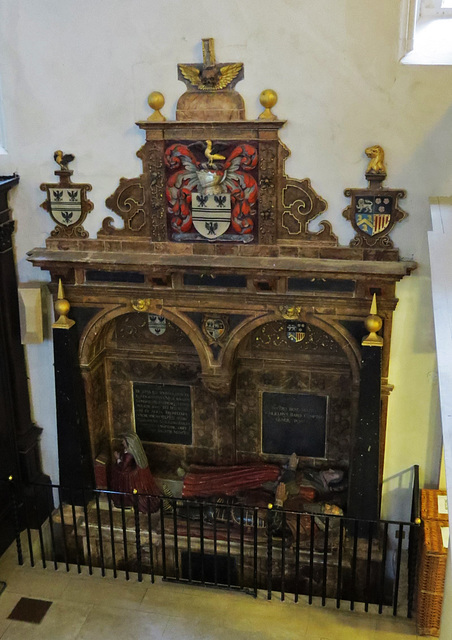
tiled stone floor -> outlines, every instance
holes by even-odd
[[[0,599],[0,640],[108,640],[115,638],[123,640],[311,640],[413,640],[416,636],[414,623],[405,619],[359,611],[336,610],[334,602],[328,602],[324,608],[317,604],[309,606],[304,598],[297,604],[289,599],[282,603],[277,599],[268,602],[262,592],[256,600],[248,595],[162,582],[159,578],[153,585],[147,580],[139,584],[133,574],[128,582],[121,573],[116,580],[108,576],[103,579],[97,569],[92,577],[85,571],[79,575],[73,566],[68,574],[63,566],[56,572],[51,565],[47,569],[17,566],[14,544],[0,559],[0,579],[8,584]],[[36,598],[53,601],[40,625],[7,619],[21,597]]]

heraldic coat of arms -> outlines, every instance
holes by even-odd
[[[172,239],[178,241],[194,241],[198,240],[252,242],[254,238],[254,219],[258,195],[258,188],[255,175],[258,162],[258,155],[255,146],[243,143],[219,142],[214,144],[210,139],[190,144],[172,143],[165,151],[165,162],[167,169],[167,183],[166,194]]]
[[[382,183],[386,177],[386,168],[384,162],[384,152],[381,146],[375,145],[366,149],[365,153],[370,159],[365,175],[369,182],[369,187],[365,189],[346,189],[344,193],[351,198],[351,204],[342,214],[350,221],[357,234],[351,242],[351,246],[385,247],[391,248],[393,243],[389,235],[395,224],[406,217],[407,213],[398,207],[398,198],[406,195],[405,191],[400,189],[390,189],[383,187]]]

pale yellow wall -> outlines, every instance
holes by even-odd
[[[275,112],[289,123],[280,135],[293,152],[286,165],[289,175],[311,178],[314,188],[330,203],[326,215],[344,245],[354,234],[341,214],[348,201],[342,194],[345,187],[364,186],[365,146],[379,142],[386,150],[389,186],[406,188],[409,196],[401,203],[411,215],[392,235],[403,256],[418,260],[420,269],[398,286],[400,302],[395,318],[390,382],[396,386],[390,400],[385,471],[385,513],[406,510],[411,465],[419,463],[423,482],[431,487],[438,481],[440,449],[436,372],[426,231],[430,228],[428,196],[452,194],[452,69],[447,67],[406,67],[398,63],[399,7],[398,0],[194,0],[105,0],[66,2],[59,0],[5,0],[0,3],[0,69],[8,154],[0,157],[0,174],[18,170],[22,181],[11,197],[17,224],[16,246],[21,280],[47,278],[24,260],[27,249],[42,245],[53,226],[47,214],[38,205],[44,200],[38,184],[53,179],[53,151],[58,148],[75,154],[75,180],[92,182],[94,209],[85,225],[93,237],[107,213],[104,202],[122,177],[138,176],[141,164],[135,155],[144,138],[133,122],[150,114],[145,101],[150,90],[162,90],[167,99],[164,114],[174,118],[175,102],[185,88],[177,80],[176,63],[201,60],[200,38],[214,36],[219,60],[245,62],[245,80],[237,86],[247,102],[247,117],[255,118],[260,110],[257,98],[263,88],[275,88],[280,96]],[[51,345],[48,341],[28,348],[34,417],[44,429],[45,469],[56,479],[56,446]]]

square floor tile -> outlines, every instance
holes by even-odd
[[[23,597],[18,602],[8,617],[8,619],[38,624],[42,621],[52,603],[51,601],[41,600]]]

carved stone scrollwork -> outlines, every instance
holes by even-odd
[[[259,208],[260,212],[259,239],[262,244],[273,244],[276,240],[276,233],[275,214],[277,207],[277,191],[276,186],[277,164],[277,153],[274,143],[265,143],[261,142],[259,146],[260,157],[259,164]]]
[[[309,223],[321,214],[327,207],[327,202],[322,198],[316,194],[312,187],[309,179],[298,180],[291,178],[286,178],[282,193],[283,207],[281,236],[286,239],[308,240],[314,243],[320,243],[336,246],[339,240],[332,230],[331,224],[325,220],[320,223],[321,230],[317,232],[313,232],[309,231]]]
[[[113,225],[113,219],[110,217],[105,218],[102,225],[102,229],[98,233],[99,236],[111,235],[134,236],[149,236],[149,224],[145,208],[145,200],[144,175],[132,179],[121,178],[119,186],[116,190],[106,201],[106,206],[120,216],[124,221],[124,229],[116,229]]]

